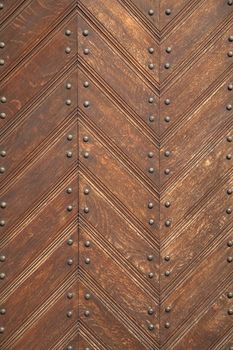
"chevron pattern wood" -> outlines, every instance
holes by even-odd
[[[94,0],[1,0],[0,6],[0,240],[0,350],[160,350],[233,350],[233,229],[232,214],[233,174],[232,170],[233,114],[233,0],[227,0]]]

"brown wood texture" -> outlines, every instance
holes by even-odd
[[[233,0],[1,0],[0,5],[0,301],[0,350],[233,350],[233,174],[232,170],[233,150]]]

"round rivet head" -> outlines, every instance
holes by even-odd
[[[166,104],[164,105],[170,105],[171,102],[170,99],[165,99],[164,103]]]
[[[230,35],[228,39],[230,42],[233,42],[233,35]]]
[[[0,48],[4,48],[5,47],[5,43],[4,42],[0,42]]]
[[[66,83],[66,89],[68,89],[68,90],[72,88],[72,84],[70,83]]]
[[[170,271],[165,271],[164,275],[167,277],[170,276]]]
[[[231,91],[233,90],[233,84],[231,82],[228,86],[228,90]]]
[[[88,142],[89,141],[89,137],[85,135],[83,138],[83,140],[84,142]]]
[[[164,155],[167,157],[169,157],[171,153],[171,152],[167,150],[167,151],[164,152]]]
[[[73,346],[69,345],[70,346],[67,346],[66,350],[73,350]]]
[[[4,274],[6,273],[0,273],[0,279],[4,279],[6,275]]]
[[[72,192],[72,188],[70,187],[68,188],[67,188],[66,192],[69,194],[73,193]]]
[[[169,208],[171,205],[172,204],[168,201],[167,200],[164,204],[166,208]]]
[[[3,226],[1,227],[5,226],[5,221],[4,220],[0,220],[0,226]]]
[[[67,151],[66,154],[68,158],[72,158],[72,151]]]
[[[87,207],[84,208],[84,213],[89,213],[89,208]]]
[[[5,172],[5,168],[4,167],[0,167],[0,173],[4,173]]]
[[[150,167],[148,171],[148,172],[152,174],[153,172],[154,174],[154,168],[152,167]]]
[[[170,169],[165,169],[164,171],[165,175],[169,175],[170,173]]]
[[[153,324],[149,324],[148,327],[149,330],[152,331],[153,331],[155,327],[154,326]]]
[[[4,103],[8,102],[7,101],[6,97],[4,96],[1,97],[1,102]]]
[[[228,111],[232,110],[232,105],[230,104],[228,104],[227,103],[226,108]]]
[[[90,82],[86,81],[83,83],[83,85],[85,88],[89,87],[89,83]]]
[[[165,312],[168,313],[171,311],[171,307],[169,306],[165,308]]]
[[[67,211],[71,212],[73,210],[73,206],[72,205],[68,205],[67,207]]]
[[[152,70],[156,67],[155,66],[153,63],[150,63],[148,66],[149,69]]]
[[[149,225],[153,225],[154,223],[154,219],[149,219]]]
[[[4,327],[0,327],[0,332],[1,334],[4,333],[5,329]]]
[[[90,247],[91,244],[89,240],[86,240],[85,243],[85,247]]]
[[[154,122],[155,118],[152,114],[150,117],[149,115],[149,120],[150,122]]]
[[[164,260],[168,262],[169,260],[170,262],[170,255],[169,257],[168,255],[164,257]]]
[[[0,59],[0,65],[4,65],[5,63],[4,59]]]
[[[166,15],[171,15],[172,12],[171,9],[166,9],[165,12]]]
[[[153,208],[153,203],[151,202],[148,203],[148,208],[151,209]]]
[[[228,256],[230,257],[227,257],[227,262],[231,263],[233,261],[233,257],[232,256]]]
[[[228,142],[232,142],[233,138],[233,136],[227,136],[227,140]]]
[[[230,308],[228,311],[229,316],[230,315],[233,315],[233,308]]]
[[[90,258],[85,258],[85,262],[86,264],[90,264],[91,260],[90,262]]]
[[[69,246],[73,245],[73,239],[69,238],[67,241],[67,243]]]
[[[0,118],[3,119],[7,118],[6,117],[6,113],[2,112],[0,114]]]
[[[153,9],[149,9],[148,12],[149,15],[152,16],[154,15],[154,10]]]
[[[71,48],[70,47],[66,47],[65,50],[65,51],[68,55],[71,51]]]
[[[154,309],[151,307],[148,308],[148,313],[149,315],[153,315],[154,313]]]
[[[170,323],[168,322],[165,323],[165,328],[170,328]]]
[[[172,226],[171,225],[171,220],[166,220],[165,222],[165,226],[168,227]]]
[[[227,208],[226,211],[227,214],[231,214],[232,213],[232,209],[231,208]]]
[[[232,155],[231,154],[227,154],[226,158],[227,160],[231,160],[232,159]]]
[[[228,292],[227,295],[228,298],[233,298],[233,292]]]
[[[90,348],[88,347],[86,347],[85,350],[90,350]]]
[[[73,135],[72,134],[68,134],[67,136],[67,140],[70,141],[73,139]]]
[[[85,310],[84,313],[85,316],[88,317],[90,316],[90,311],[89,310]]]
[[[165,69],[169,69],[170,67],[170,63],[166,62],[168,63],[165,63],[164,67]]]
[[[89,31],[86,29],[84,30],[83,31],[83,36],[88,36],[89,35]]]
[[[5,262],[6,258],[4,255],[1,255],[0,258],[0,262]]]
[[[154,52],[154,48],[153,47],[149,47],[151,48],[148,48],[148,52],[151,54],[155,53]]]
[[[67,310],[67,317],[70,318],[72,317],[73,313],[70,309],[68,312]]]
[[[171,120],[169,116],[166,116],[164,119],[165,122],[169,123],[170,121]]]
[[[153,271],[152,273],[151,271],[148,275],[148,276],[150,279],[154,277]]]
[[[167,53],[171,53],[172,49],[171,47],[167,47],[166,50]]]
[[[233,189],[227,189],[227,194],[230,195],[233,193]]]
[[[148,262],[149,261],[152,261],[154,258],[155,257],[151,254],[150,253],[147,257]]]
[[[84,158],[88,158],[89,156],[89,152],[85,152],[84,154]]]
[[[65,34],[66,36],[70,36],[71,34],[71,30],[67,29],[66,28]]]
[[[89,188],[85,188],[84,190],[84,194],[87,195],[91,192],[90,191]]]
[[[227,4],[230,6],[233,5],[233,0],[228,0]]]
[[[228,248],[229,247],[233,247],[233,240],[229,240],[227,243]]]
[[[5,315],[6,314],[6,310],[7,309],[4,308],[0,309],[0,313],[1,315]]]
[[[71,104],[71,100],[69,99],[66,100],[66,105],[70,106]]]
[[[68,292],[67,294],[67,298],[70,299],[72,299],[74,295],[72,292]]]
[[[153,152],[149,152],[148,155],[149,158],[153,158],[154,154]]]
[[[84,101],[83,106],[84,104],[85,109],[86,108],[90,106],[90,102],[88,101]]]
[[[227,53],[228,57],[233,57],[233,51],[228,51],[228,55]]]
[[[87,55],[91,52],[90,51],[88,48],[85,48],[83,51],[84,54]]]
[[[149,103],[153,103],[154,102],[154,98],[153,97],[149,97],[148,101]]]
[[[0,206],[2,207],[0,208],[6,208],[6,204],[7,206],[6,202],[1,202]]]
[[[73,263],[73,259],[72,258],[68,258],[67,261],[67,263],[70,267]]]
[[[90,293],[86,293],[85,295],[85,299],[88,300],[90,300],[91,296],[91,294]]]
[[[6,151],[4,150],[2,150],[0,154],[1,154],[2,157],[5,157],[6,155]]]

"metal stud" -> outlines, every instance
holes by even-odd
[[[154,224],[154,219],[149,219],[149,224],[152,225]]]
[[[148,327],[149,330],[152,331],[153,331],[155,327],[154,326],[153,324],[149,324]]]
[[[154,173],[154,168],[152,167],[150,167],[148,171],[150,172],[148,173]]]
[[[6,113],[2,112],[0,114],[0,118],[3,119],[7,118],[6,117]]]
[[[171,9],[166,9],[165,12],[166,15],[171,15],[172,12]]]
[[[70,36],[71,34],[71,30],[67,29],[66,28],[65,34],[66,36]]]
[[[168,168],[164,170],[165,175],[169,175],[170,173],[170,168],[169,170]]]
[[[88,158],[89,156],[89,152],[85,152],[84,154],[84,158]]]
[[[4,255],[1,255],[0,258],[0,262],[5,262],[6,258]]]
[[[153,9],[149,9],[148,12],[149,15],[152,16],[154,15],[154,10]]]
[[[171,153],[171,152],[167,150],[167,151],[164,152],[164,155],[167,157],[169,157]]]
[[[72,158],[72,151],[67,151],[66,154],[68,158]]]
[[[148,203],[148,208],[151,209],[153,208],[153,203],[151,202]]]
[[[165,323],[165,328],[170,328],[170,323],[168,322]]]
[[[7,309],[4,308],[0,309],[0,313],[1,315],[5,315],[6,314],[6,310]]]
[[[228,292],[227,295],[228,298],[233,298],[233,292]]]
[[[89,83],[90,82],[86,81],[83,83],[83,85],[85,88],[89,87]]]
[[[0,154],[1,154],[2,157],[5,157],[6,155],[6,151],[4,150],[2,150]]]
[[[231,104],[227,104],[226,108],[228,111],[232,110],[232,105]]]
[[[167,121],[167,123],[171,121],[169,120],[171,120],[169,116],[166,116],[164,119],[166,123]]]
[[[166,62],[168,63],[165,63],[164,67],[165,69],[169,69],[170,67],[170,63]]]
[[[85,247],[90,247],[91,244],[89,240],[86,240],[85,243]]]
[[[231,214],[232,213],[232,209],[231,208],[227,208],[226,211],[227,214]]]
[[[227,246],[229,247],[233,247],[233,240],[231,240],[227,242]]]
[[[67,317],[70,318],[72,317],[73,313],[70,309],[68,312],[67,310]]]
[[[84,213],[89,213],[89,208],[87,207],[84,208]]]
[[[84,104],[85,109],[86,108],[90,106],[90,102],[88,101],[84,101],[83,106]]]
[[[171,307],[169,306],[168,305],[165,309],[165,312],[168,313],[171,311]]]
[[[169,260],[170,262],[170,256],[168,255],[164,257],[164,260],[168,262]]]
[[[154,309],[151,307],[148,308],[148,313],[149,315],[153,315],[154,313]]]
[[[165,205],[166,208],[169,208],[171,205],[172,204],[168,201],[166,201],[164,205]]]
[[[70,299],[72,299],[74,295],[72,292],[68,292],[67,294],[67,298]]]
[[[70,267],[73,263],[73,259],[72,258],[68,258],[67,261],[67,263]]]
[[[90,258],[86,257],[88,258],[85,258],[85,262],[86,264],[90,264],[91,261]]]
[[[155,66],[153,63],[150,63],[148,66],[149,69],[152,70],[156,67]]]
[[[166,50],[167,53],[171,53],[172,49],[171,47],[167,47]]]
[[[88,317],[90,316],[90,311],[89,310],[85,310],[84,313],[85,316]]]
[[[67,346],[66,350],[73,350],[73,346],[72,345],[68,345],[70,346]]]
[[[68,188],[67,188],[66,192],[69,194],[73,193],[72,192],[72,188],[70,187]]]
[[[6,97],[4,96],[2,96],[0,100],[2,103],[6,103],[7,101]]]
[[[0,48],[4,48],[5,47],[5,43],[4,42],[0,42]]]
[[[153,97],[149,97],[148,101],[149,103],[153,103],[154,102],[154,98]]]
[[[149,158],[153,158],[154,154],[153,152],[149,152],[148,155]]]
[[[0,208],[6,208],[6,202],[1,202],[0,206],[2,207]]]
[[[151,280],[154,276],[153,272],[149,272],[148,276]]]
[[[5,172],[5,168],[4,167],[0,167],[0,173],[4,174],[3,173]]]
[[[0,279],[4,279],[6,277],[5,273],[0,273]]]
[[[168,99],[165,99],[164,103],[166,104],[164,105],[170,105],[171,102],[170,99],[166,98]]]
[[[233,51],[229,51],[228,53],[228,57],[233,57]]]
[[[171,225],[171,219],[170,221],[169,219],[165,221],[165,225],[166,227],[170,227]]]
[[[71,100],[69,99],[66,100],[66,105],[70,106],[71,104]]]
[[[68,89],[68,90],[72,88],[72,84],[70,83],[66,83],[66,89]]]
[[[67,241],[67,243],[69,246],[73,245],[73,239],[71,238],[70,237]]]
[[[90,350],[90,348],[88,347],[86,347],[85,350]]]
[[[89,35],[89,31],[86,29],[84,30],[83,31],[83,36],[88,36]]]
[[[154,257],[151,253],[150,255],[147,256],[147,260],[149,261],[153,261]]]
[[[230,315],[233,315],[233,309],[231,307],[228,311],[229,316]]]
[[[4,327],[0,327],[0,333],[3,334],[5,330],[5,328]],[[1,5],[1,4],[0,3],[0,5]]]
[[[151,48],[148,48],[148,52],[151,54],[155,53],[154,52],[154,48],[153,47],[149,47]]]
[[[3,226],[1,227],[5,226],[5,220],[0,220],[0,226]]]
[[[166,277],[170,276],[170,271],[168,270],[167,271],[166,270],[164,274]]]
[[[85,299],[88,300],[90,300],[91,296],[91,294],[90,293],[86,293],[85,295]]]
[[[227,194],[230,195],[233,193],[233,189],[227,189]]]
[[[83,51],[84,54],[87,55],[91,52],[90,51],[88,48],[85,48]]]
[[[68,205],[67,207],[67,211],[71,212],[73,210],[73,206],[72,205]]]
[[[228,0],[227,4],[230,6],[233,5],[233,0]]]
[[[230,257],[227,257],[227,262],[231,263],[233,261],[233,257],[232,256],[228,256]]]
[[[4,59],[0,59],[0,65],[4,65],[5,62]]]
[[[233,136],[227,136],[227,140],[228,142],[232,142],[233,138]]]
[[[232,159],[232,155],[231,154],[227,154],[226,157],[227,160],[231,160]]]
[[[73,135],[72,134],[68,134],[67,136],[67,140],[70,141],[73,139]]]
[[[84,190],[84,194],[87,195],[91,192],[90,191],[89,188],[85,188]]]
[[[228,86],[228,90],[231,91],[233,90],[233,84],[231,82]],[[233,39],[233,36],[232,37]]]
[[[68,55],[71,51],[71,48],[70,47],[66,47],[65,50],[65,51]]]
[[[149,115],[149,120],[150,122],[154,122],[155,118],[152,114],[150,117]]]
[[[88,142],[89,141],[89,137],[85,135],[83,138],[83,140],[84,142]]]

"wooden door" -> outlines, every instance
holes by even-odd
[[[76,350],[233,350],[233,201],[232,145],[233,135],[233,0],[77,0],[2,0],[0,4],[0,130],[1,134],[0,157],[0,350]]]

